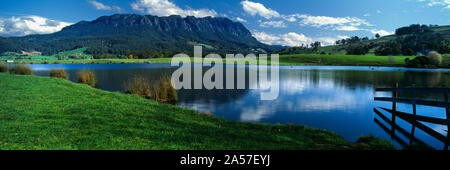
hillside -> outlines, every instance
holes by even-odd
[[[197,149],[202,150],[243,149],[247,150],[282,149],[306,149],[310,150],[327,149],[394,149],[391,144],[379,140],[373,144],[351,144],[335,133],[323,130],[314,129],[298,125],[274,125],[234,122],[202,114],[190,109],[184,109],[176,106],[159,104],[138,96],[104,91],[92,88],[86,85],[76,84],[66,80],[46,77],[9,75],[4,73],[0,73],[0,87],[2,91],[0,97],[0,125],[0,150],[14,149],[41,150],[53,149],[72,150],[104,150],[156,150],[179,149],[184,150]]]
[[[4,62],[4,60],[12,60],[16,62],[41,62],[58,61],[71,59],[75,60],[86,59],[92,59],[93,57],[92,55],[86,54],[85,55],[85,51],[89,48],[87,47],[82,47],[84,48],[80,48],[72,50],[60,52],[56,54],[50,56],[40,55],[27,56],[20,53],[11,52],[7,52],[0,54],[0,62]]]
[[[319,47],[316,51],[310,48],[295,47],[281,50],[280,54],[299,54],[314,53],[337,54],[349,54],[349,50],[360,48],[360,50],[350,54],[361,55],[358,51],[363,51],[367,54],[374,54],[387,56],[388,55],[403,55],[407,56],[414,55],[418,53],[425,53],[433,50],[438,51],[441,53],[450,53],[450,26],[431,26],[424,32],[407,34],[395,35],[397,34],[385,36],[379,38],[363,40],[361,37],[352,37],[345,40],[350,43]],[[391,50],[382,51],[389,47]],[[409,28],[408,27],[401,27],[403,28]]]
[[[219,52],[223,53],[230,52],[261,52],[270,51],[275,48],[258,42],[251,34],[241,23],[232,21],[226,18],[217,18],[207,17],[203,18],[189,17],[183,18],[179,16],[160,17],[148,15],[143,16],[134,14],[117,14],[110,16],[104,16],[92,21],[82,21],[78,23],[67,27],[56,33],[45,35],[33,35],[22,37],[0,38],[0,53],[9,51],[34,50],[40,51],[47,55],[52,55],[62,51],[70,50],[83,47],[90,47],[86,52],[90,54],[103,54],[126,55],[133,53],[146,53],[146,55],[158,55],[162,52],[167,51],[176,52],[193,51],[192,45],[201,45],[205,47],[204,51]]]

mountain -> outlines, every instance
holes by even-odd
[[[0,52],[12,51],[31,50],[40,51],[48,55],[63,51],[81,47],[89,47],[87,52],[93,54],[106,54],[127,55],[134,52],[150,52],[159,53],[164,51],[179,52],[186,52],[193,51],[193,45],[202,45],[205,52],[234,53],[261,52],[269,52],[277,48],[258,42],[251,34],[241,23],[232,21],[226,18],[218,18],[208,17],[202,18],[174,16],[164,17],[160,17],[148,15],[143,16],[134,14],[118,14],[110,16],[104,16],[92,21],[82,21],[78,23],[64,28],[60,31],[52,34],[42,35],[31,35],[22,37],[0,38]]]

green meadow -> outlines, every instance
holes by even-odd
[[[4,60],[14,60],[15,62],[32,63],[36,62],[37,63],[46,63],[59,61],[70,60],[91,59],[93,58],[93,56],[85,53],[85,52],[88,48],[89,47],[85,47],[83,48],[79,48],[72,50],[60,52],[56,54],[49,56],[41,55],[29,56],[25,56],[18,53],[12,52],[7,52],[0,55],[0,60],[3,60],[0,62],[4,62]]]

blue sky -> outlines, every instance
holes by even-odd
[[[332,44],[335,40],[352,36],[366,36],[373,37],[376,32],[385,35],[393,33],[396,28],[411,24],[427,24],[450,25],[450,0],[313,0],[191,0],[52,0],[1,0],[0,5],[0,36],[21,36],[31,34],[45,34],[57,31],[68,25],[84,20],[90,21],[104,15],[111,15],[117,13],[132,13],[165,16],[176,14],[184,16],[191,15],[199,17],[211,16],[216,17],[226,17],[244,24],[258,40],[268,44],[278,44],[292,46],[310,43],[314,41],[320,41],[327,45]]]

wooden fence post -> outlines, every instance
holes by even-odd
[[[395,85],[395,91],[393,92],[393,96],[394,100],[396,100],[398,99],[398,91],[399,85],[398,81]],[[397,111],[397,102],[395,101],[393,103],[392,109],[393,111]]]
[[[415,131],[416,126],[413,123],[411,131],[410,144],[413,144],[414,141]],[[414,90],[412,98],[414,104],[413,105],[413,115],[417,115],[416,108],[415,99],[416,101],[416,91]],[[415,84],[414,84],[412,86],[415,90]]]
[[[395,85],[395,89],[393,93],[393,100],[394,98],[392,109],[394,112],[397,111],[397,104],[396,100],[398,99],[398,91],[399,85],[398,81]],[[395,124],[396,122],[396,118],[395,114],[392,114],[392,123]],[[391,130],[391,136],[395,136],[395,127],[393,126]]]
[[[449,134],[450,132],[450,128],[448,124],[447,126],[447,142],[445,143],[444,150],[448,150],[448,146],[450,142],[450,138]],[[449,106],[447,103],[446,112],[446,119],[449,120],[450,120],[450,115]],[[444,94],[444,98],[445,102],[449,103],[447,102],[449,102],[448,96],[448,94],[446,91]]]

